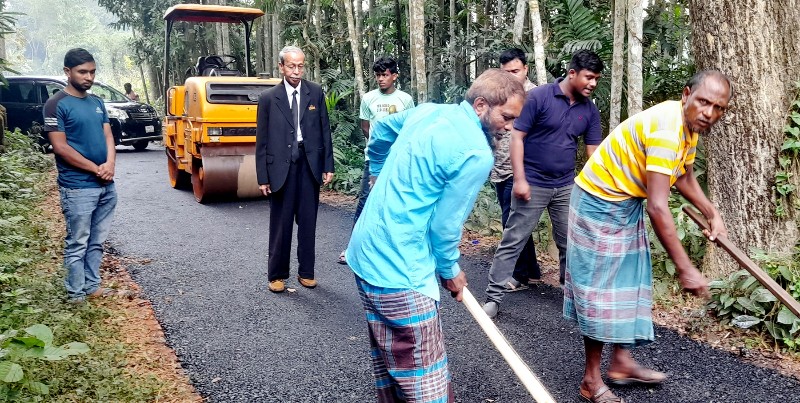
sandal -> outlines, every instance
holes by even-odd
[[[667,378],[666,374],[661,372],[639,366],[630,373],[629,374],[625,374],[617,372],[609,371],[607,375],[609,383],[622,386],[634,384],[655,385],[663,383]]]
[[[513,278],[507,282],[505,288],[507,292],[513,292],[525,290],[529,289],[529,286],[520,282]]]
[[[581,398],[591,403],[625,403],[625,400],[615,395],[611,391],[608,386],[605,385],[600,388],[593,394],[592,393],[581,388],[580,393]]]
[[[342,251],[339,256],[337,262],[337,263],[342,265],[346,265],[347,263],[345,255],[345,251]]]

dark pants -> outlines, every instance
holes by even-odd
[[[320,186],[312,174],[303,150],[297,162],[291,163],[285,184],[280,190],[271,194],[269,233],[268,281],[289,279],[289,273],[293,226],[296,221],[298,228],[297,241],[298,275],[306,279],[314,279],[315,247],[315,231],[319,199]]]
[[[534,242],[531,234],[527,240],[519,256],[516,261],[512,277],[523,284],[530,279],[541,279],[540,267],[537,260]],[[504,230],[510,213],[511,198],[513,197],[512,191],[513,185],[513,176],[501,182],[494,183],[495,188],[500,206],[502,210],[502,221]]]
[[[369,165],[369,161],[365,160],[364,169],[361,182],[361,187],[358,198],[358,202],[356,208],[354,218],[354,225],[356,221],[357,222],[363,209],[371,189],[369,182],[370,176]]]

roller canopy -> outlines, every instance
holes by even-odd
[[[226,6],[191,4],[180,4],[169,8],[165,13],[164,19],[168,21],[212,22],[231,23],[239,23],[243,21],[251,21],[265,14],[260,9],[252,8],[246,8]]]

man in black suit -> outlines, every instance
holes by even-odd
[[[327,185],[333,178],[334,166],[331,134],[324,93],[319,85],[303,79],[305,55],[301,49],[293,46],[286,46],[279,52],[279,66],[284,78],[282,83],[262,93],[259,98],[257,116],[256,155],[257,178],[262,194],[271,197],[269,232],[268,278],[270,291],[277,293],[285,291],[285,280],[289,278],[289,268],[293,226],[295,221],[298,226],[298,280],[303,287],[314,288],[317,284],[314,274],[316,221],[319,199],[320,185]]]

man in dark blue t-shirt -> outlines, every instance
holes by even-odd
[[[508,282],[511,278],[515,263],[527,239],[537,225],[544,209],[548,210],[553,229],[553,237],[559,250],[560,282],[564,282],[569,204],[574,179],[579,138],[583,137],[587,155],[591,155],[602,140],[602,135],[599,111],[589,97],[595,88],[605,65],[593,51],[581,50],[573,54],[567,75],[553,83],[538,87],[529,92],[520,117],[515,120],[510,149],[514,180],[510,214],[508,218],[501,242],[495,254],[489,274],[489,284],[486,291],[488,298],[483,310],[491,317],[496,316]]]
[[[103,254],[103,244],[109,233],[117,198],[113,181],[115,165],[115,144],[104,104],[101,99],[86,92],[93,86],[96,69],[96,64],[91,54],[83,49],[78,48],[67,51],[64,60],[64,71],[67,77],[68,86],[48,99],[44,108],[45,131],[49,132],[49,139],[52,144],[58,170],[58,180],[62,208],[65,218],[67,233],[65,241],[64,264],[67,271],[65,282],[69,303],[84,303],[86,296],[93,297],[107,295],[109,290],[100,288],[100,265]]]

